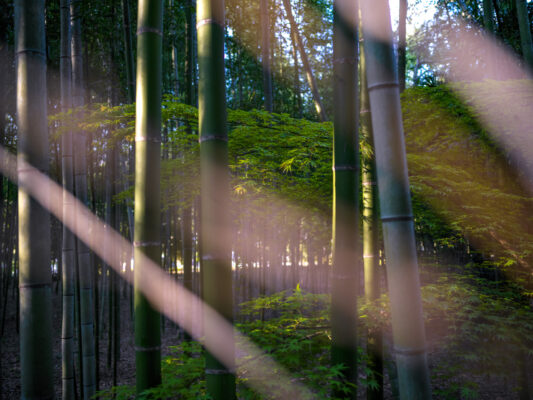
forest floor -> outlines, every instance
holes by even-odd
[[[19,336],[16,330],[16,310],[15,297],[10,289],[6,313],[5,325],[1,341],[0,357],[1,367],[1,386],[0,399],[20,399],[20,371]],[[121,333],[120,356],[117,381],[117,385],[135,385],[135,360],[133,330],[132,320],[130,316],[130,302],[126,296],[121,296]],[[519,399],[519,393],[514,389],[515,384],[504,378],[491,375],[473,376],[465,371],[464,379],[476,382],[479,386],[477,397],[460,396],[462,399],[473,398],[484,400],[496,400]],[[100,389],[110,388],[113,382],[112,369],[107,364],[107,332],[100,340],[99,350],[100,362]],[[55,336],[53,346],[55,399],[61,399],[61,350],[60,335]],[[169,346],[178,344],[180,333],[176,326],[166,321],[165,328],[162,332],[162,357],[169,355]],[[437,336],[428,331],[429,355],[429,363],[431,370],[445,359],[446,354],[438,351]],[[61,332],[61,295],[53,293],[53,324],[54,332]],[[391,386],[385,369],[385,399],[393,399]],[[438,377],[432,376],[432,389],[444,389],[444,381],[440,382]],[[365,399],[364,390],[358,390],[358,398]],[[433,398],[455,398],[435,394]],[[533,382],[533,371],[529,371],[530,382]]]

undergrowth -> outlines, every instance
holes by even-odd
[[[533,355],[529,338],[533,328],[533,316],[527,302],[511,284],[490,282],[475,275],[448,273],[434,279],[422,288],[423,303],[432,368],[431,375],[434,397],[442,399],[476,399],[480,390],[479,383],[489,376],[505,377],[515,383],[514,391],[519,391],[520,366],[516,359]],[[236,343],[242,350],[237,360],[237,398],[249,400],[292,397],[276,378],[280,371],[270,371],[269,375],[259,378],[252,373],[260,367],[265,357],[271,357],[289,373],[292,381],[305,385],[318,398],[331,398],[332,387],[347,391],[349,387],[339,379],[343,366],[330,364],[329,356],[331,341],[329,321],[329,295],[307,293],[298,287],[242,303],[236,328],[262,349],[263,355],[253,357],[246,354],[244,343]],[[171,354],[162,361],[163,384],[136,397],[142,399],[208,399],[206,392],[203,349],[199,342],[183,342],[170,348]],[[376,303],[370,304],[359,298],[359,343],[364,343],[366,330],[379,329],[384,333],[385,350],[391,347],[390,312],[387,295],[383,295]],[[377,381],[368,368],[364,349],[359,347],[359,390],[364,391],[366,386],[375,386]],[[131,386],[120,386],[99,393],[100,398],[123,400],[135,398],[135,389]],[[260,395],[254,388],[258,383],[268,395]],[[393,361],[388,361],[386,371],[394,371]],[[392,360],[391,354],[385,354],[385,360]]]

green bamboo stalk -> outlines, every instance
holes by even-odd
[[[70,400],[75,398],[74,377],[74,272],[76,267],[74,237],[71,231],[63,225],[62,264],[62,332],[61,336],[62,344],[62,399]],[[72,107],[71,94],[71,56],[70,47],[71,43],[70,26],[70,0],[61,0],[60,7],[61,29],[61,52],[60,56],[61,96],[62,112],[65,112]],[[62,139],[62,183],[65,191],[72,193],[74,186],[72,132],[68,131],[63,134]],[[63,216],[66,220],[74,218],[74,207],[64,195],[63,202]]]
[[[182,212],[183,224],[183,283],[185,288],[190,291],[193,292],[192,271],[192,255],[193,257],[192,249],[192,212],[191,207],[185,207]],[[184,313],[184,317],[190,324],[192,321],[192,312],[190,304],[183,304]],[[185,331],[184,340],[190,340],[190,335]]]
[[[93,304],[93,278],[91,256],[89,249],[83,241],[77,240],[77,251],[79,275],[80,317],[82,360],[82,391],[84,399],[89,399],[96,393],[96,373],[94,327]],[[71,27],[72,31],[71,44],[72,79],[72,98],[74,107],[81,107],[84,103],[84,85],[82,52],[80,0],[71,0]],[[88,206],[87,183],[87,167],[86,154],[87,142],[86,133],[80,130],[76,132],[74,140],[74,180],[76,195],[81,202]],[[84,227],[83,229],[90,229],[90,227]]]
[[[203,277],[203,297],[205,302],[212,307],[231,323],[233,319],[232,273],[230,259],[228,207],[229,195],[225,88],[224,65],[224,0],[198,0],[197,19],[199,82],[198,92],[199,98],[199,119],[201,174],[201,254]],[[230,400],[235,398],[235,365],[223,365],[207,351],[206,358],[206,377],[208,394],[215,400]],[[234,359],[234,343],[222,343],[219,338],[218,329],[208,318],[204,322],[205,341],[208,348],[217,347],[227,351],[227,359]]]
[[[332,341],[331,352],[332,365],[342,363],[344,367],[342,379],[349,383],[356,384],[357,372],[356,326],[357,310],[357,271],[359,243],[359,221],[358,209],[359,189],[358,120],[357,105],[358,99],[357,82],[357,34],[355,20],[357,13],[357,2],[349,0],[335,0],[334,6],[333,42],[334,108],[333,201],[333,260],[331,322]],[[334,395],[349,398],[356,398],[356,391],[354,387],[350,393],[335,392]]]
[[[523,56],[526,63],[530,69],[533,69],[533,50],[532,37],[531,32],[530,23],[527,10],[527,0],[516,0],[516,5],[517,15],[519,26],[522,51]]]
[[[375,153],[381,215],[383,230],[392,319],[393,337],[399,378],[400,394],[401,399],[430,399],[431,395],[426,355],[425,336],[411,204],[399,92],[394,59],[388,2],[384,0],[361,0],[364,34],[367,78],[375,146]]]
[[[194,3],[190,0],[186,0],[186,36],[185,59],[184,71],[185,77],[185,100],[186,104],[193,105],[194,95],[193,69],[194,61],[193,34],[194,29],[193,25],[194,17],[193,19]],[[182,221],[183,233],[182,237],[183,257],[184,281],[184,285],[186,289],[193,291],[192,261],[193,256],[192,207],[187,205],[182,211]],[[191,322],[192,312],[191,305],[184,304],[185,316]],[[192,133],[191,126],[187,123],[186,125],[187,133]],[[189,340],[190,336],[186,331],[183,339]]]
[[[132,104],[135,100],[135,95],[134,68],[132,44],[131,32],[130,13],[129,0],[122,0],[123,27],[124,35],[124,39],[125,49],[124,47],[126,66],[126,75],[127,97],[128,103]]]
[[[269,0],[260,0],[261,39],[261,57],[263,81],[264,103],[265,110],[269,112],[273,112],[273,104],[272,81],[270,57],[270,19]]]
[[[378,212],[377,183],[371,115],[366,76],[366,62],[364,54],[364,41],[360,39],[360,108],[361,132],[366,141],[367,145],[372,152],[367,158],[363,158],[362,169],[363,236],[364,284],[365,296],[367,301],[372,302],[379,298],[380,294],[378,226]],[[381,329],[367,333],[367,354],[369,362],[368,366],[377,382],[378,388],[367,387],[367,400],[383,400],[383,361],[382,334]]]
[[[400,92],[403,92],[405,90],[406,82],[406,24],[408,4],[408,0],[399,0],[399,12],[398,35],[398,71],[400,88]]]
[[[483,0],[483,21],[485,29],[490,32],[493,33],[495,32],[494,27],[494,12],[492,0]]]
[[[51,272],[50,263],[50,218],[48,212],[29,196],[22,186],[30,173],[25,165],[27,163],[43,172],[48,173],[48,146],[46,90],[45,27],[45,1],[16,0],[14,5],[15,19],[15,51],[17,63],[17,101],[18,153],[18,176],[19,184],[18,195],[19,241],[18,245],[19,261],[20,352],[21,374],[21,399],[52,399],[54,394],[53,383],[52,338]]]
[[[139,260],[143,254],[159,265],[161,261],[160,224],[160,184],[161,132],[161,89],[162,67],[162,35],[163,1],[139,0],[138,10],[136,107],[135,181],[134,240],[134,258],[135,262],[134,279],[136,374],[136,387],[138,393],[161,383],[161,351],[160,314],[151,305],[138,288],[140,280],[147,279],[143,272],[143,265]]]

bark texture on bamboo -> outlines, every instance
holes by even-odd
[[[365,297],[368,302],[376,301],[380,296],[379,253],[378,233],[379,223],[377,189],[377,183],[371,115],[366,76],[366,62],[364,54],[364,41],[360,39],[360,105],[361,133],[372,154],[362,160],[362,167],[363,237],[364,288]],[[367,400],[383,400],[383,357],[382,334],[381,329],[377,328],[375,330],[367,332],[367,349],[368,367],[377,383],[377,387],[367,387]]]
[[[333,43],[334,107],[333,180],[334,184],[333,203],[333,263],[331,321],[332,343],[331,354],[332,364],[343,364],[345,368],[342,373],[342,379],[349,383],[356,384],[357,370],[356,328],[357,310],[357,270],[360,263],[359,217],[358,213],[359,185],[358,117],[357,108],[358,101],[357,80],[358,47],[356,18],[357,14],[357,2],[350,0],[335,0],[334,6]],[[338,392],[335,396],[353,398],[357,397],[355,387],[349,394]]]
[[[130,13],[129,0],[122,0],[123,29],[124,33],[124,48],[126,67],[126,77],[127,97],[128,103],[132,104],[135,100],[135,89],[134,72],[133,51],[131,33],[131,22]]]
[[[483,16],[484,26],[486,30],[492,33],[494,33],[495,32],[494,27],[494,11],[492,1],[494,0],[483,0]]]
[[[406,24],[407,16],[408,0],[399,0],[399,12],[398,35],[398,68],[399,84],[400,92],[404,92],[406,85]]]
[[[62,331],[61,335],[62,347],[62,399],[70,400],[75,398],[74,371],[74,274],[76,265],[75,254],[75,238],[71,231],[63,224],[62,249]],[[61,97],[61,112],[66,112],[72,107],[71,94],[71,55],[70,48],[71,44],[70,25],[70,0],[61,0],[60,7],[61,31],[60,75]],[[73,158],[72,131],[63,133],[62,140],[62,183],[65,193],[73,193]],[[74,207],[64,194],[63,201],[63,218],[72,220],[74,216]]]
[[[426,352],[425,336],[412,211],[409,187],[400,101],[393,50],[389,8],[387,0],[361,0],[361,6],[367,68],[368,87],[372,116],[379,195],[391,306],[393,338],[398,371],[401,398],[410,399],[427,399],[431,397]]]
[[[272,81],[270,58],[270,19],[269,0],[260,0],[261,33],[261,57],[263,81],[264,103],[265,110],[269,112],[273,112],[273,104]]]
[[[21,393],[22,399],[53,399],[52,328],[51,279],[50,256],[50,218],[48,212],[32,199],[24,189],[24,182],[31,173],[25,163],[29,164],[42,172],[48,173],[48,150],[45,38],[45,1],[16,0],[14,5],[15,19],[15,45],[17,80],[17,88],[18,166],[18,233],[19,270]],[[47,188],[40,189],[46,192]]]
[[[229,178],[226,121],[225,81],[224,72],[224,2],[220,0],[200,0],[197,4],[197,19],[199,82],[199,119],[201,174],[201,266],[203,273],[203,300],[231,323],[233,319],[233,303],[231,262],[228,202],[229,198]],[[228,365],[224,365],[207,351],[206,358],[206,377],[208,394],[215,400],[230,400],[235,398],[235,366],[233,361]],[[234,360],[234,342],[221,342],[217,327],[206,317],[204,324],[206,347],[222,349],[226,352],[224,360]]]
[[[161,105],[162,51],[162,35],[163,1],[140,0],[138,7],[136,106],[135,201],[134,251],[135,311],[136,386],[138,394],[161,383],[161,352],[160,313],[154,309],[138,288],[141,280],[150,278],[143,275],[143,264],[139,261],[142,253],[158,265],[161,261],[160,224],[161,215],[160,208]]]
[[[519,24],[522,53],[525,61],[529,68],[533,70],[533,47],[531,31],[527,8],[527,0],[516,0],[516,4],[517,16]]]
[[[91,399],[96,391],[96,367],[93,308],[93,279],[91,255],[89,249],[83,241],[77,239],[77,250],[80,308],[80,336],[82,352],[82,391],[84,399]],[[84,103],[85,92],[84,87],[81,27],[81,0],[72,0],[71,5],[71,27],[72,31],[71,42],[72,84],[72,99],[73,107],[81,107]],[[74,182],[76,195],[81,203],[89,207],[87,184],[87,142],[86,133],[82,130],[78,130],[73,138],[74,153]],[[89,229],[89,225],[79,229]]]

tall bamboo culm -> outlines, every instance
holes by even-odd
[[[271,36],[270,27],[270,13],[269,0],[260,0],[260,11],[261,33],[261,57],[263,81],[264,103],[265,110],[269,112],[273,112],[273,103],[272,80],[270,56],[270,34]]]
[[[185,4],[186,8],[185,12],[186,20],[186,35],[184,73],[185,77],[185,103],[189,105],[193,105],[194,93],[193,73],[194,57],[193,34],[195,29],[193,15],[194,5],[192,0],[187,0]],[[192,264],[193,252],[193,237],[192,224],[193,220],[192,207],[189,204],[182,209],[182,243],[183,265],[183,279],[184,287],[190,291],[194,291],[193,284]],[[192,321],[193,311],[190,304],[183,304],[184,316],[188,321]],[[193,133],[190,124],[186,124],[187,134]],[[184,334],[184,340],[190,340],[190,336],[186,331]],[[201,316],[195,315],[194,318],[201,318]],[[186,147],[183,151],[187,151]]]
[[[126,68],[127,92],[127,100],[131,105],[135,100],[135,92],[134,69],[132,44],[129,0],[122,0],[123,31],[124,35],[124,48]]]
[[[74,275],[76,264],[75,255],[75,238],[69,229],[63,226],[62,249],[62,332],[61,336],[62,350],[62,399],[71,400],[75,398],[74,372]],[[60,69],[61,101],[62,112],[65,112],[72,107],[71,92],[71,53],[70,48],[71,44],[70,25],[70,0],[60,0],[61,38]],[[62,183],[65,193],[73,193],[73,157],[72,132],[68,131],[62,135]],[[74,216],[74,206],[64,195],[63,200],[63,218],[72,220]]]
[[[343,378],[348,383],[356,384],[357,372],[356,326],[357,302],[357,276],[360,252],[358,205],[359,189],[358,120],[357,105],[358,101],[357,80],[358,47],[356,21],[357,11],[357,2],[350,0],[335,0],[334,6],[333,45],[334,99],[334,133],[333,176],[334,187],[333,200],[333,249],[332,298],[331,316],[332,342],[331,352],[332,364],[344,364]],[[354,387],[349,394],[338,392],[337,397],[356,398],[356,391]]]
[[[429,399],[431,395],[427,362],[425,336],[411,202],[410,195],[399,92],[393,48],[389,8],[387,0],[361,0],[362,21],[364,37],[368,91],[372,116],[381,218],[383,231],[392,319],[393,340],[398,372],[401,399]]]
[[[139,0],[138,7],[137,53],[136,112],[134,217],[134,277],[136,380],[137,393],[158,385],[161,381],[161,352],[160,313],[153,308],[146,298],[138,289],[141,280],[150,278],[143,275],[143,265],[139,260],[143,254],[159,265],[161,261],[160,218],[161,110],[162,42],[163,0]]]
[[[203,297],[205,302],[232,323],[233,319],[232,275],[230,257],[230,238],[228,213],[229,187],[229,177],[227,147],[225,88],[224,65],[224,0],[199,0],[197,4],[197,20],[199,80],[198,94],[199,98],[199,120],[201,171],[201,268],[203,272]],[[208,394],[215,400],[230,400],[235,398],[235,365],[224,365],[207,351],[206,358],[206,377]],[[206,318],[204,322],[205,341],[207,346],[222,349],[227,353],[225,359],[234,360],[234,343],[221,342],[218,327],[213,325],[212,321]]]
[[[14,5],[15,17],[15,45],[17,80],[17,88],[18,166],[17,164],[19,185],[18,193],[19,243],[20,335],[21,399],[52,399],[54,394],[53,385],[51,280],[50,255],[50,218],[48,212],[29,196],[24,189],[24,181],[31,178],[26,163],[47,174],[49,166],[48,155],[47,109],[45,41],[45,0],[17,0]]]
[[[364,54],[364,41],[360,39],[360,105],[361,133],[372,153],[362,161],[362,185],[363,219],[362,223],[363,231],[364,292],[366,300],[370,302],[377,300],[380,296],[379,251],[378,233],[379,225],[377,185],[371,115],[366,76],[366,62]],[[382,332],[378,329],[367,332],[367,348],[368,366],[378,384],[376,388],[367,387],[367,400],[383,400],[383,378],[382,374],[383,366]]]
[[[527,0],[516,0],[517,19],[519,24],[522,52],[524,59],[530,70],[533,70],[533,46],[532,37],[529,18],[528,15]]]
[[[93,300],[93,277],[91,255],[88,247],[81,240],[77,240],[77,253],[79,284],[80,318],[80,335],[82,354],[82,391],[84,399],[91,399],[96,391],[96,363],[95,350]],[[71,42],[72,84],[72,103],[73,107],[83,106],[85,93],[84,89],[81,26],[81,0],[71,0],[71,27],[72,31]],[[85,131],[77,130],[73,138],[74,152],[74,182],[76,194],[81,203],[89,207],[87,184],[87,140]],[[88,225],[77,229],[91,229]]]

